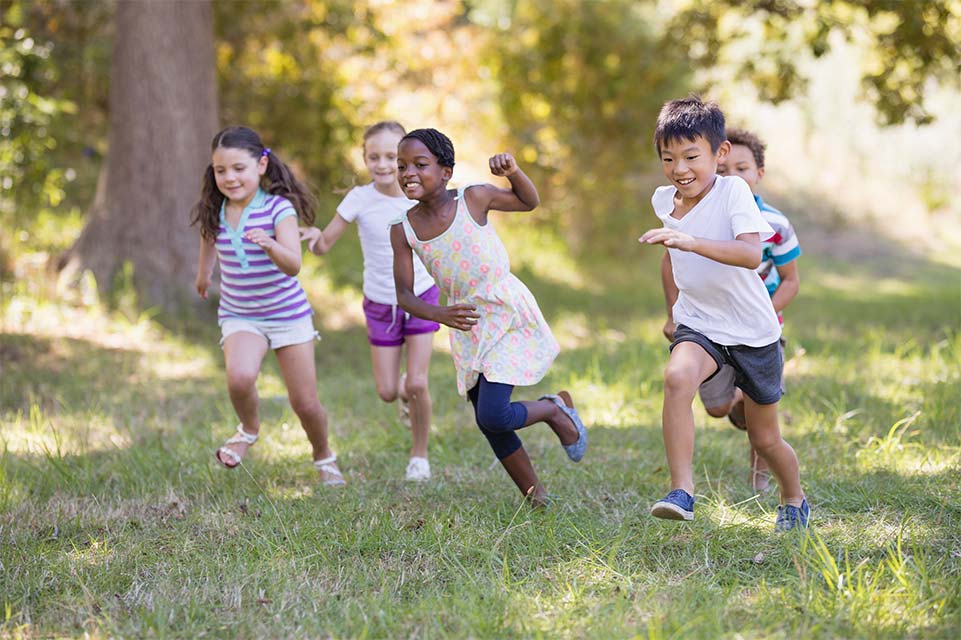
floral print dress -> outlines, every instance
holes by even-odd
[[[416,236],[406,214],[402,221],[407,242],[423,263],[450,304],[466,303],[475,305],[480,318],[471,331],[449,330],[450,346],[457,374],[458,392],[463,396],[476,385],[481,372],[488,381],[520,386],[534,385],[544,377],[559,352],[559,346],[528,288],[511,272],[507,251],[491,224],[479,225],[470,214],[462,190],[458,194],[454,219],[448,229],[433,239],[422,241]]]

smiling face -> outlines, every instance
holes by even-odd
[[[739,176],[747,182],[753,193],[764,174],[764,167],[758,167],[754,154],[748,146],[733,143],[725,161],[719,163],[717,169],[717,175],[732,175]]]
[[[383,193],[389,193],[396,192],[397,186],[398,164],[397,166],[398,146],[402,134],[388,129],[384,129],[368,137],[364,144],[364,161],[376,188]]]
[[[712,152],[709,141],[702,136],[697,136],[693,141],[683,138],[674,139],[660,143],[660,154],[663,173],[675,187],[682,198],[695,204],[703,198],[713,185],[718,163],[726,160],[730,145],[726,140],[721,144],[716,152]]]
[[[428,199],[439,191],[446,190],[446,186],[452,174],[452,168],[440,165],[436,156],[419,140],[415,138],[406,138],[399,144],[397,161],[398,169],[398,181],[405,196],[411,199],[422,201]]]
[[[248,150],[226,147],[219,147],[212,153],[212,163],[216,184],[219,190],[229,201],[233,205],[244,207],[252,200],[259,187],[261,177],[266,170],[268,160],[267,157],[254,158]]]

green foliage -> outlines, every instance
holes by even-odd
[[[363,105],[344,90],[349,80],[339,67],[350,55],[368,51],[386,38],[373,23],[367,3],[350,0],[312,0],[300,3],[221,0],[215,3],[218,42],[217,57],[222,123],[227,124],[245,124],[257,130],[269,145],[280,150],[284,159],[293,162],[310,181],[317,185],[351,185],[352,175],[347,158],[348,151],[358,144],[365,123],[357,120]],[[327,222],[323,215],[318,223]]]
[[[60,117],[76,112],[76,105],[68,100],[52,98],[38,93],[38,85],[54,81],[57,71],[50,59],[51,44],[37,43],[26,29],[0,25],[0,38],[3,42],[0,52],[0,65],[5,81],[0,87],[0,206],[0,219],[7,225],[17,222],[14,217],[19,208],[33,209],[44,205],[56,207],[64,198],[64,183],[70,174],[62,169],[51,167],[48,158],[58,145],[55,126],[61,124]]]
[[[831,47],[832,36],[838,35],[863,47],[868,54],[861,72],[863,89],[883,124],[894,124],[910,121],[923,124],[932,120],[924,105],[925,89],[932,80],[953,87],[961,86],[961,5],[958,0],[846,0],[830,2],[808,2],[800,0],[692,0],[672,20],[671,29],[674,39],[696,67],[709,68],[728,54],[740,68],[741,73],[752,80],[762,98],[775,103],[790,99],[803,91],[807,80],[798,69],[799,51],[806,50],[816,57],[824,55]]]
[[[612,213],[636,196],[632,188],[638,175],[651,169],[654,158],[651,141],[654,121],[663,102],[684,92],[691,68],[682,57],[664,54],[667,49],[653,4],[628,1],[594,2],[538,0],[514,3],[508,19],[493,28],[486,54],[498,85],[502,114],[523,162],[533,165],[533,172],[564,223],[580,233],[585,244],[599,237],[591,231],[610,222],[597,216],[598,212]]]
[[[17,229],[29,229],[45,211],[67,216],[78,207],[86,208],[93,196],[99,167],[98,157],[105,148],[107,87],[109,48],[110,6],[102,2],[59,2],[52,0],[14,0],[3,4],[0,22],[0,67],[4,81],[0,86],[0,200],[0,219]]]

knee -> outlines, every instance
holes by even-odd
[[[408,374],[405,383],[405,391],[408,398],[419,397],[427,394],[428,388],[428,381],[426,376],[421,375],[415,376]]]
[[[392,387],[376,383],[377,396],[385,403],[390,403],[396,400],[398,396],[398,390],[396,385]]]
[[[377,392],[378,396],[383,402],[388,403],[394,402],[398,396],[396,390],[392,391],[391,390],[383,389],[378,388]]]
[[[689,395],[692,399],[700,382],[698,378],[697,373],[693,368],[668,364],[664,372],[664,377],[665,393],[672,395]]]
[[[245,394],[255,390],[257,375],[257,370],[251,370],[235,369],[227,371],[227,379],[228,391],[232,394]]]
[[[717,418],[722,418],[727,416],[729,411],[728,406],[715,406],[713,407],[705,407],[706,412],[712,417]]]
[[[476,420],[478,425],[482,431],[495,433],[504,431],[509,429],[509,413],[505,407],[480,406],[476,412]]]
[[[755,429],[749,431],[749,440],[753,448],[761,452],[767,451],[777,446],[782,440],[778,429]]]
[[[290,397],[291,406],[294,412],[302,422],[306,420],[312,421],[318,419],[326,419],[326,411],[316,395],[307,395],[303,397]]]

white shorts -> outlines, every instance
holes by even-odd
[[[269,347],[274,350],[287,346],[309,342],[315,339],[320,340],[320,336],[314,328],[311,315],[292,322],[268,322],[236,318],[227,318],[221,322],[222,337],[220,343],[222,348],[227,337],[238,332],[246,332],[258,335],[266,339]]]

